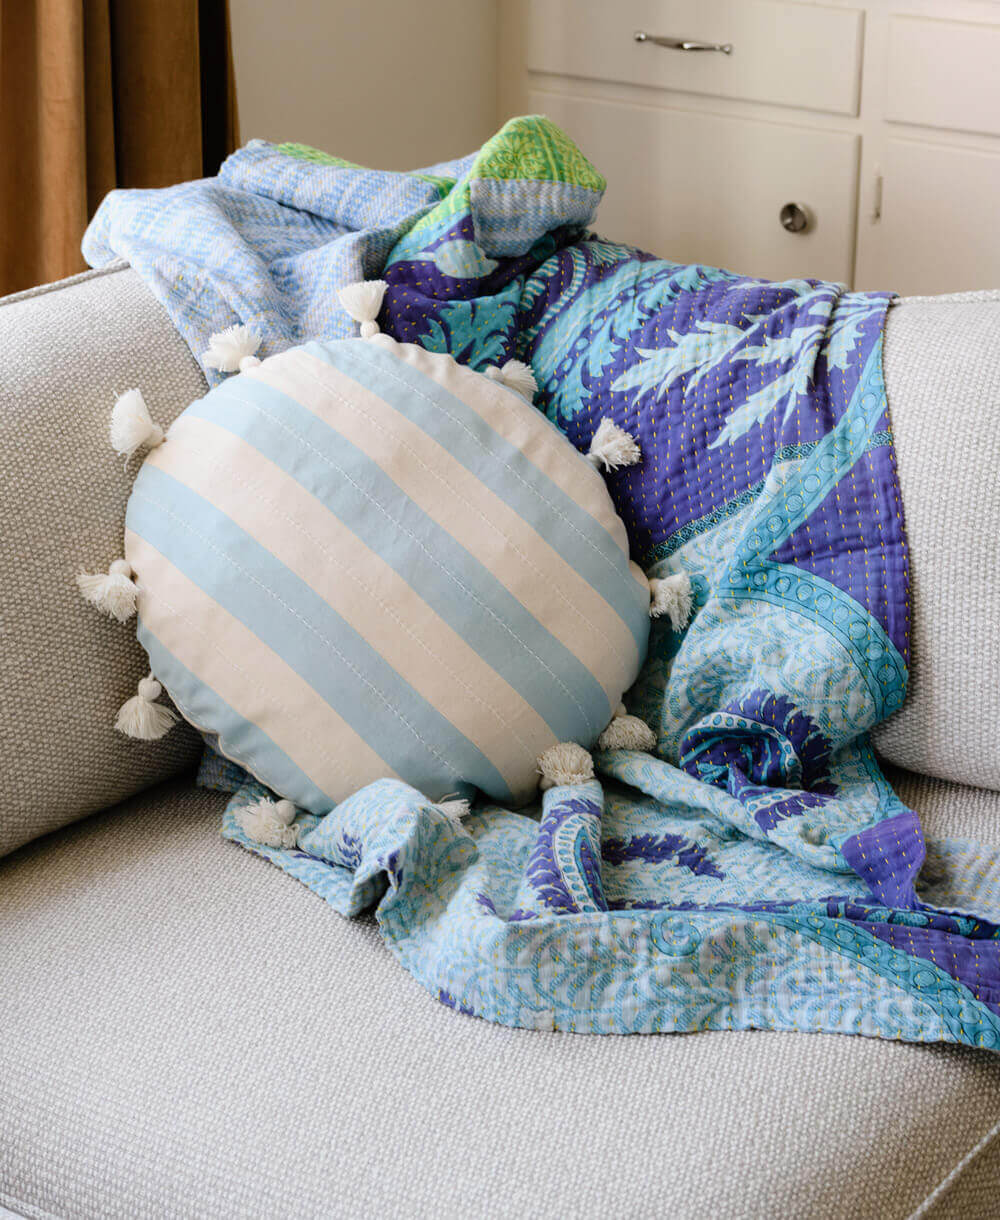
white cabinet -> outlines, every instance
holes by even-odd
[[[862,289],[893,289],[907,295],[1000,287],[1000,2],[995,0],[589,0],[499,0],[498,76],[501,118],[530,111],[548,114],[567,131],[610,183],[596,223],[601,232],[679,261],[698,261],[777,279],[805,275],[840,280]],[[801,231],[786,232],[778,218],[785,203],[801,204],[809,222]],[[637,29],[670,41],[729,46],[729,51],[680,49],[634,38]]]
[[[889,21],[886,92],[886,117],[888,121],[1000,135],[1000,24],[970,23],[892,15]]]
[[[841,281],[851,278],[859,137],[846,132],[811,130],[789,124],[558,94],[530,94],[532,109],[546,114],[564,129],[607,178],[608,186],[595,223],[602,235],[639,245],[679,262],[701,262],[771,278],[793,278],[808,275]],[[801,235],[786,232],[777,220],[783,204],[802,200],[812,211],[811,227]]]
[[[603,79],[722,97],[817,109],[850,115],[857,114],[862,34],[860,10],[808,5],[780,0],[533,0],[528,9],[527,69],[593,79]],[[657,35],[679,35],[730,48],[729,52],[692,51],[685,53],[656,44]],[[651,36],[644,41],[635,40],[637,30]]]
[[[892,288],[906,295],[1000,287],[1000,151],[958,147],[937,141],[935,132],[928,138],[891,138],[886,142],[882,178],[880,217],[876,223],[863,225],[858,248],[858,286],[865,289]]]

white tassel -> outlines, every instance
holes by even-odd
[[[208,349],[202,355],[203,364],[207,367],[223,372],[233,372],[244,369],[244,361],[248,361],[247,367],[251,367],[260,362],[254,357],[262,342],[260,335],[245,324],[238,323],[210,336]],[[248,363],[253,357],[253,364]]]
[[[469,800],[453,798],[448,798],[436,803],[435,807],[459,827],[461,819],[469,815],[471,807]]]
[[[537,391],[537,382],[532,369],[524,362],[514,359],[510,359],[502,366],[501,371],[503,382],[508,388],[522,396],[529,402],[533,402],[534,396]]]
[[[541,775],[540,787],[543,791],[555,786],[579,784],[594,778],[593,762],[590,753],[574,742],[566,742],[554,745],[545,750],[538,760],[538,769]]]
[[[655,617],[667,616],[675,632],[681,630],[690,619],[693,607],[693,594],[688,574],[681,572],[661,579],[653,578],[649,579],[651,598],[650,616]]]
[[[236,814],[236,821],[250,839],[265,846],[288,849],[298,845],[299,829],[293,823],[298,811],[292,801],[284,799],[276,801],[261,799],[242,808]]]
[[[586,458],[597,468],[603,467],[605,471],[612,471],[636,464],[641,461],[641,449],[633,437],[609,418],[603,418],[594,434]]]
[[[112,446],[116,452],[128,459],[141,448],[154,448],[164,440],[164,432],[151,418],[140,389],[132,389],[121,395],[113,407],[110,426],[110,437]]]
[[[162,685],[150,674],[138,683],[137,694],[125,702],[120,709],[115,724],[117,730],[127,736],[142,740],[156,740],[162,737],[171,729],[178,719],[177,715],[169,708],[156,702],[162,693]]]
[[[360,333],[362,338],[370,338],[379,333],[377,319],[388,285],[384,280],[373,280],[353,283],[338,289],[337,294],[340,303],[349,316],[361,324]]]
[[[134,573],[126,560],[119,559],[112,562],[106,574],[81,573],[76,578],[77,585],[84,598],[102,612],[123,623],[136,613],[137,588],[132,579]]]
[[[486,376],[516,393],[530,403],[534,402],[534,396],[537,391],[537,383],[532,369],[522,361],[512,359],[505,362],[502,367],[490,366],[483,370]]]
[[[603,750],[624,749],[651,752],[655,749],[657,742],[656,734],[646,723],[637,717],[628,714],[624,704],[619,704],[614,717],[598,739],[597,748]]]

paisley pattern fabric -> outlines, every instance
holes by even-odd
[[[934,895],[941,906],[967,905],[970,882],[976,881],[977,916],[877,904],[857,874],[831,875],[730,830],[713,817],[697,780],[678,785],[668,803],[611,782],[550,790],[542,818],[484,804],[459,828],[416,790],[387,779],[360,791],[324,818],[302,814],[300,848],[287,851],[246,842],[234,816],[239,807],[266,794],[252,780],[235,795],[225,815],[223,833],[277,864],[347,917],[374,908],[382,934],[394,955],[437,999],[457,1011],[509,1025],[592,1033],[640,1033],[752,1027],[850,1033],[915,1041],[942,1040],[1000,1048],[1000,998],[993,954],[1000,907],[1000,868],[984,869],[982,848],[955,840],[936,845]],[[604,854],[599,866],[606,910],[580,841],[586,817],[601,825]],[[550,849],[546,835],[576,819],[576,829]]]
[[[543,796],[541,818],[535,843],[526,865],[512,920],[533,918],[550,913],[568,915],[608,910],[601,875],[601,820],[603,797],[600,785],[594,780],[580,787],[577,795],[558,789],[550,789]]]
[[[644,460],[607,480],[635,557],[652,576],[688,572],[695,592],[695,613],[684,632],[654,624],[647,663],[625,703],[657,731],[654,753],[615,751],[597,756],[598,781],[549,791],[538,805],[515,813],[481,798],[460,827],[413,788],[389,779],[370,784],[324,815],[301,813],[299,847],[285,851],[247,842],[234,813],[266,793],[245,776],[226,813],[223,833],[281,866],[347,916],[372,907],[391,951],[438,1000],[460,1012],[516,1026],[608,1033],[763,1027],[1000,1046],[1000,860],[989,850],[959,840],[934,843],[930,875],[918,812],[904,808],[881,772],[865,734],[905,698],[909,643],[908,554],[880,359],[887,298],[809,279],[772,283],[641,253],[584,231],[604,183],[553,125],[535,118],[510,125],[471,159],[412,178],[400,191],[433,191],[396,218],[393,243],[365,247],[389,283],[382,329],[481,369],[514,356],[530,362],[539,383],[538,407],[582,450],[606,416],[639,438]],[[365,173],[319,154],[269,149],[259,184],[288,212],[306,207],[303,185],[317,171],[346,232],[347,176]],[[289,343],[288,321],[260,312],[270,351]],[[210,762],[205,778],[232,789],[242,777]],[[243,189],[254,186],[252,161],[245,158]]]

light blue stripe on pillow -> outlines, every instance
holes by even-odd
[[[333,808],[336,802],[316,785],[287,754],[258,726],[239,714],[207,684],[201,675],[196,675],[145,626],[140,615],[136,637],[149,656],[152,672],[171,693],[185,717],[197,727],[210,726],[219,739],[220,750],[259,777],[266,776],[268,785],[286,795],[298,805],[316,812]]]
[[[539,533],[595,589],[627,625],[641,653],[648,639],[648,597],[628,575],[628,560],[617,543],[596,519],[568,496],[518,448],[491,427],[476,410],[394,354],[375,344],[347,340],[325,344],[311,341],[304,350],[351,377],[423,429]],[[557,432],[541,412],[538,419]],[[581,459],[581,478],[589,475]]]
[[[312,494],[401,576],[484,660],[540,714],[558,739],[575,739],[580,733],[581,718],[595,737],[609,721],[612,709],[604,689],[586,666],[556,638],[508,591],[489,569],[419,508],[374,461],[294,399],[261,381],[245,378],[218,387],[212,394],[188,408],[188,413],[211,421],[247,441]]]
[[[414,776],[415,785],[432,791],[440,784],[442,770],[453,769],[454,788],[465,780],[513,799],[505,781],[491,761],[391,667],[328,603],[260,544],[202,497],[154,466],[145,465],[137,479],[128,507],[126,524],[253,633],[300,676],[359,734],[393,771]]]

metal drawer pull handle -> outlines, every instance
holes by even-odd
[[[649,42],[659,46],[682,51],[705,51],[720,52],[727,55],[732,54],[733,48],[732,43],[714,43],[697,40],[651,35],[639,29],[634,35],[635,42]]]

